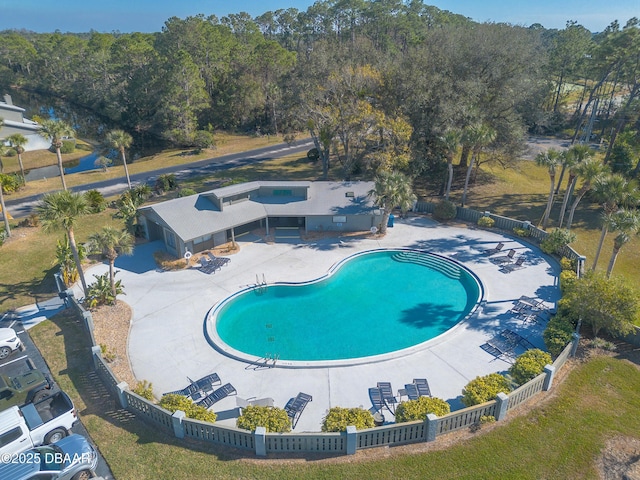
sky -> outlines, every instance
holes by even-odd
[[[206,16],[213,14],[219,18],[234,13],[247,12],[253,17],[278,9],[295,8],[304,11],[313,4],[314,0],[159,0],[0,0],[0,29],[26,29],[41,33],[58,31],[79,33],[94,30],[100,32],[160,32],[167,18],[174,17],[184,18],[202,13]],[[564,28],[568,20],[574,20],[593,32],[600,32],[615,19],[623,25],[633,16],[640,17],[640,0],[435,0],[423,0],[426,4],[469,17],[480,22],[488,21],[509,23],[527,26],[538,22],[547,28]]]

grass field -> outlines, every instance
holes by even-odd
[[[554,398],[501,425],[495,425],[445,449],[409,454],[404,447],[361,451],[354,457],[326,458],[311,456],[283,461],[256,458],[233,451],[197,446],[182,448],[175,439],[160,433],[118,408],[94,374],[88,373],[87,366],[91,361],[83,329],[74,318],[63,313],[33,328],[30,333],[62,388],[71,395],[89,432],[108,462],[116,478],[145,480],[206,478],[227,479],[342,479],[346,478],[419,479],[598,479],[596,461],[607,441],[619,437],[639,438],[640,424],[640,375],[637,352],[631,352],[634,363],[625,359],[627,352],[621,352],[618,358],[597,356],[575,367],[566,380],[550,391]],[[447,440],[446,436],[436,440],[435,447]]]

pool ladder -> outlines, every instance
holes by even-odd
[[[261,281],[258,274],[256,274],[256,291],[260,294],[266,292],[267,288],[267,284],[266,279],[264,273],[262,275],[262,279]]]

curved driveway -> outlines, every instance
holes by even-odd
[[[151,254],[162,245],[155,243],[138,246],[133,257],[120,257],[116,263],[127,295],[121,298],[132,306],[133,317],[129,340],[129,357],[134,374],[138,379],[153,382],[155,396],[187,386],[187,377],[194,379],[216,371],[224,383],[232,382],[241,398],[272,397],[281,408],[300,391],[310,394],[313,398],[299,421],[296,431],[318,431],[326,411],[333,406],[371,408],[367,389],[380,381],[390,381],[395,391],[414,378],[427,377],[433,395],[449,401],[454,409],[461,408],[460,397],[462,388],[476,376],[505,370],[511,365],[505,360],[496,358],[483,350],[482,345],[506,327],[516,331],[540,348],[545,348],[541,336],[543,326],[525,325],[507,312],[521,295],[539,297],[553,307],[559,295],[557,284],[558,267],[535,247],[500,233],[453,225],[441,225],[425,217],[399,218],[384,238],[341,239],[348,244],[341,248],[338,237],[306,242],[265,244],[256,237],[247,237],[229,264],[213,275],[207,275],[195,269],[173,272],[157,272]],[[207,342],[204,333],[206,315],[213,305],[264,276],[268,282],[309,280],[321,276],[336,262],[357,251],[394,247],[418,248],[454,258],[475,272],[485,287],[485,300],[472,317],[409,355],[385,361],[356,366],[304,369],[274,368],[257,368],[229,358],[213,349]],[[511,248],[516,249],[516,256],[525,255],[527,267],[505,274],[480,251],[495,246],[500,240],[505,243],[504,252]],[[215,412],[230,411],[236,407],[235,397],[228,397],[215,405]],[[87,275],[107,271],[107,265],[98,265]],[[402,295],[402,292],[380,292],[380,301],[384,303],[384,295]],[[222,423],[235,424],[233,419],[218,419]]]

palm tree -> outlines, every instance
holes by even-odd
[[[550,180],[550,189],[546,207],[542,219],[542,228],[546,229],[553,204],[555,191],[555,182],[556,168],[561,162],[563,154],[555,149],[550,149],[545,152],[542,152],[537,155],[535,159],[537,165],[547,167]]]
[[[28,143],[28,139],[22,134],[17,133],[10,136],[6,139],[14,149],[18,155],[18,159],[22,177],[23,183],[27,183],[26,182],[23,163],[22,159],[22,155],[25,151],[24,146]]]
[[[578,191],[571,207],[566,227],[570,231],[573,220],[575,211],[579,203],[586,194],[586,193],[592,189],[593,182],[604,175],[608,172],[608,168],[599,161],[592,157],[589,157],[575,167],[575,172],[578,177],[583,179],[582,185]]]
[[[60,150],[63,144],[63,137],[72,137],[75,133],[72,127],[60,120],[43,120],[39,132],[42,136],[51,141],[51,144],[56,151],[62,184],[65,191],[67,190],[64,174],[64,170],[62,162],[62,158]]]
[[[472,170],[475,162],[479,156],[482,150],[495,140],[497,133],[493,128],[485,124],[480,124],[467,127],[462,134],[462,143],[471,146],[471,160],[467,168],[462,200],[461,206],[464,207],[466,200],[468,186]]]
[[[4,198],[3,185],[3,181],[5,177],[4,175],[0,173],[0,209],[2,213],[3,217],[5,230],[7,237],[11,237],[11,231],[9,223],[9,216],[5,205]],[[0,149],[4,148],[0,144]]]
[[[593,195],[596,201],[602,203],[604,220],[601,230],[601,234],[591,270],[595,270],[609,227],[609,218],[622,207],[631,206],[637,204],[638,194],[633,184],[620,174],[612,174],[597,178],[594,183],[593,190]]]
[[[559,228],[561,228],[563,224],[567,206],[570,198],[573,193],[578,177],[576,167],[587,158],[592,158],[595,152],[589,147],[585,145],[574,145],[565,153],[563,160],[563,170],[568,167],[569,171],[569,175],[559,218]],[[561,179],[559,179],[558,188],[559,188]],[[557,194],[558,189],[556,189]]]
[[[383,209],[383,216],[380,232],[385,235],[390,214],[395,206],[399,207],[404,212],[408,211],[412,206],[413,202],[417,199],[412,189],[412,182],[410,178],[399,172],[392,172],[384,171],[376,177],[374,188],[369,192],[369,196],[373,196],[375,204]]]
[[[607,270],[607,278],[610,278],[613,269],[618,255],[621,249],[630,239],[630,232],[640,233],[640,214],[634,210],[621,210],[612,215],[610,225],[610,229],[619,232],[614,241],[614,246]]]
[[[112,130],[107,133],[106,138],[106,142],[109,147],[117,150],[120,152],[124,168],[129,189],[131,189],[131,183],[127,164],[125,154],[125,149],[130,147],[133,140],[130,134],[122,130]]]
[[[114,299],[117,295],[115,281],[114,265],[118,255],[129,255],[133,252],[134,238],[128,232],[107,226],[100,231],[89,236],[89,246],[91,251],[99,251],[109,260],[109,275],[111,288]]]
[[[75,240],[74,229],[80,217],[88,213],[88,206],[84,194],[71,192],[65,190],[44,195],[40,204],[37,208],[44,231],[58,230],[62,229],[66,232],[83,289],[85,298],[88,298],[88,291],[78,252],[78,248]]]
[[[441,139],[447,160],[447,165],[448,175],[445,193],[445,199],[449,201],[449,197],[452,184],[453,174],[453,159],[461,140],[461,132],[458,130],[449,130]]]

